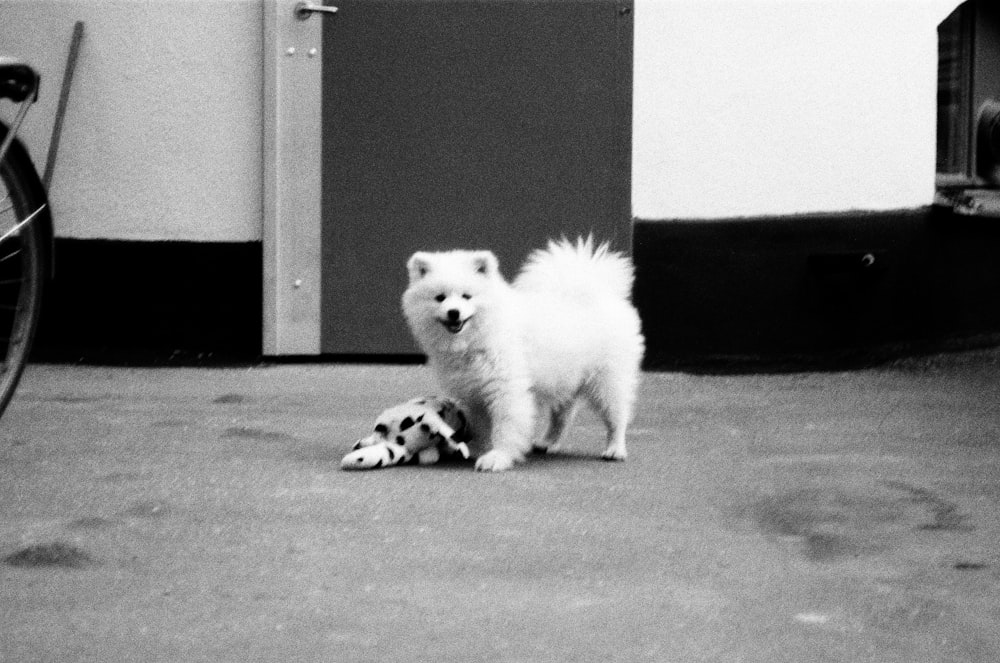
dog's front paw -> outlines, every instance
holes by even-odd
[[[627,456],[626,450],[612,449],[608,449],[602,454],[601,459],[608,461],[622,461],[626,460]]]
[[[510,454],[500,450],[492,450],[480,457],[477,461],[475,467],[476,471],[489,472],[499,472],[509,470],[514,464],[514,459]]]
[[[624,461],[627,457],[627,452],[624,443],[616,443],[608,446],[601,456],[603,460],[612,461]]]

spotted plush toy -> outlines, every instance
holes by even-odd
[[[351,451],[341,460],[341,468],[347,470],[376,469],[410,462],[415,456],[420,465],[429,465],[438,462],[442,455],[460,454],[465,459],[469,459],[469,449],[463,440],[468,439],[466,415],[454,401],[442,398],[418,398],[385,410],[377,417],[373,433],[355,443]]]

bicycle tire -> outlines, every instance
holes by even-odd
[[[46,193],[27,151],[16,138],[0,166],[0,236],[35,213],[34,218],[0,244],[0,418],[5,412],[27,364],[40,319],[43,290],[50,270],[52,229]],[[0,142],[9,130],[0,122]]]

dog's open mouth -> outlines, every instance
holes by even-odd
[[[459,333],[464,327],[468,319],[464,320],[444,320],[440,321],[441,323],[450,333],[455,334]]]

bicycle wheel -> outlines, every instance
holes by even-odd
[[[42,292],[49,268],[51,245],[51,224],[45,192],[26,150],[15,139],[0,167],[0,236],[9,235],[0,242],[0,417],[5,411],[26,365],[40,317]],[[0,143],[7,134],[7,128],[0,123]]]

